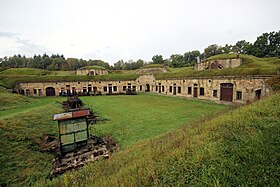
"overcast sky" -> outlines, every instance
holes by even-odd
[[[154,54],[162,55],[167,59],[172,54],[181,54],[191,50],[202,50],[211,44],[223,45],[227,43],[234,44],[241,39],[252,42],[263,33],[280,30],[280,0],[74,0],[0,0],[0,57],[22,54],[30,57],[36,54],[46,54],[58,53],[68,57],[73,57],[87,59],[101,59],[112,64],[121,59],[127,60],[131,59],[135,60],[142,59],[149,62]]]

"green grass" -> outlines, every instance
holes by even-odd
[[[49,74],[56,76],[64,76],[73,75],[71,76],[76,75],[76,71],[51,71],[51,73]]]
[[[45,153],[39,152],[39,145],[46,134],[53,135],[57,135],[57,127],[56,123],[52,121],[52,114],[57,113],[62,111],[61,106],[55,102],[63,98],[43,98],[43,99],[31,104],[22,105],[17,108],[6,110],[0,112],[0,135],[1,139],[0,144],[0,186],[12,185],[15,186],[29,186],[34,184],[39,179],[48,177],[51,166],[51,160],[53,159],[53,155]]]
[[[91,97],[82,97],[83,102],[89,106],[93,106],[94,110],[101,116],[109,119],[109,121],[103,124],[102,123],[94,127],[92,133],[99,135],[109,134],[116,138],[120,145],[124,148],[128,147],[139,141],[146,139],[153,138],[158,135],[177,129],[183,126],[199,120],[204,117],[209,116],[209,114],[215,115],[218,112],[224,109],[228,108],[228,106],[220,105],[210,102],[178,98],[145,94],[134,96],[121,96]]]
[[[147,64],[142,67],[143,68],[145,69],[146,68],[162,68],[165,66],[161,64]]]
[[[23,96],[24,95],[14,94],[13,94],[5,90],[1,89],[0,90],[0,114],[1,116],[1,112],[4,110],[15,108],[19,106],[19,105],[23,105],[31,103],[32,103],[36,100]]]
[[[174,68],[167,68],[171,71],[166,73],[161,74],[157,74],[156,77],[158,79],[174,78],[193,77],[200,77],[223,76],[234,76],[257,75],[276,75],[278,70],[280,69],[280,58],[275,57],[273,58],[258,58],[253,56],[240,54],[240,57],[243,61],[242,65],[236,68],[231,68],[219,70],[201,70],[199,71],[194,69],[194,67]],[[237,54],[220,54],[222,55],[218,55],[208,58],[207,60],[223,59],[230,58],[236,58]]]
[[[0,72],[0,75],[5,75],[16,76],[23,75],[21,76],[36,75],[46,75],[51,73],[50,71],[44,70],[33,68],[11,68]]]
[[[229,107],[208,102],[183,99],[173,97],[149,95],[126,96],[81,97],[83,101],[91,105],[97,110],[101,117],[111,119],[107,122],[103,122],[96,125],[90,130],[95,134],[112,134],[119,142],[123,150],[126,150],[140,142],[146,140],[151,139],[169,131],[180,128],[181,126],[190,124],[191,122],[200,121],[204,114],[204,118]],[[51,163],[53,155],[45,153],[39,151],[39,145],[45,135],[57,135],[57,127],[56,122],[52,121],[52,115],[56,113],[62,112],[61,105],[57,102],[67,99],[60,97],[46,97],[44,98],[38,98],[36,102],[20,106],[14,109],[6,110],[0,112],[0,135],[1,139],[0,146],[0,186],[10,185],[23,186],[33,185],[38,181],[43,181],[48,177],[51,167]]]
[[[56,82],[75,81],[73,82],[82,81],[116,81],[131,80],[135,80],[138,76],[139,75],[123,74],[108,74],[106,75],[91,76],[77,75],[69,75],[61,76],[63,75],[57,76],[52,75],[40,76],[19,76],[21,75],[16,76],[4,75],[0,75],[0,87],[1,85],[7,88],[12,88],[18,83],[23,82],[21,83],[28,82]]]
[[[94,69],[100,70],[104,70],[107,69],[101,66],[85,66],[79,69],[81,70]]]
[[[143,141],[134,145],[127,149],[114,154],[109,160],[104,160],[89,164],[77,171],[69,173],[59,177],[52,181],[41,181],[36,185],[41,186],[280,186],[280,164],[279,160],[280,154],[280,93],[271,97],[240,109],[204,122],[193,123],[173,132],[171,132],[162,137],[158,137],[152,140]]]

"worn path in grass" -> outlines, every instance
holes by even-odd
[[[110,134],[114,136],[123,148],[130,146],[135,143],[144,139],[151,138],[155,136],[160,135],[169,131],[172,131],[190,123],[201,120],[203,118],[209,117],[229,107],[229,106],[222,105],[210,102],[180,98],[147,94],[142,94],[135,96],[116,96],[94,97],[83,97],[82,100],[89,105],[101,116],[110,119],[107,122],[98,124],[91,129],[92,133],[98,135]]]

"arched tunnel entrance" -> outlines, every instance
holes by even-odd
[[[150,92],[150,85],[148,84],[146,84],[146,85],[145,89],[146,87],[145,92]]]
[[[55,88],[51,87],[47,87],[46,90],[46,96],[55,96]]]

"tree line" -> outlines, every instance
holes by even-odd
[[[69,58],[65,59],[63,55],[58,54],[54,54],[50,56],[46,54],[40,55],[35,55],[31,58],[26,58],[25,56],[17,55],[12,56],[14,57],[9,57],[0,58],[0,69],[23,67],[44,69],[52,71],[57,70],[62,70],[67,71],[76,70],[82,67],[96,65],[105,67],[106,69],[115,70],[132,70],[137,69],[142,67],[146,64],[152,63],[157,64],[162,64],[166,65],[170,67],[181,67],[192,66],[197,62],[197,58],[201,59],[205,59],[215,55],[222,54],[227,54],[232,53],[253,55],[254,56],[262,58],[265,57],[280,57],[280,31],[276,32],[274,31],[269,33],[263,33],[261,36],[257,37],[256,41],[252,43],[242,40],[237,42],[233,45],[227,44],[224,46],[222,46],[215,44],[210,45],[204,49],[203,53],[197,50],[189,51],[183,54],[172,54],[168,59],[164,59],[162,55],[154,55],[151,62],[145,62],[144,60],[140,59],[136,61],[130,60],[127,61],[121,60],[118,61],[111,66],[108,63],[101,60],[86,60],[73,58]]]
[[[256,41],[252,43],[242,40],[233,45],[226,44],[225,46],[220,46],[216,44],[209,45],[207,48],[205,48],[203,53],[201,53],[197,50],[193,51],[189,51],[183,54],[173,54],[167,59],[163,59],[163,55],[154,55],[152,58],[152,63],[159,64],[164,64],[171,67],[184,67],[193,65],[197,62],[197,58],[206,59],[212,56],[220,54],[227,54],[231,53],[242,54],[246,54],[251,55],[262,58],[267,57],[280,57],[280,31],[276,32],[275,31],[268,33],[263,33],[261,36],[257,37]]]
[[[35,68],[53,71],[61,70],[64,71],[74,71],[82,67],[87,66],[93,66],[93,65],[105,67],[105,68],[109,69],[110,65],[108,63],[101,60],[86,60],[74,58],[70,58],[64,59],[66,58],[62,55],[58,54],[53,54],[50,56],[46,54],[42,54],[44,55],[35,55],[31,58],[27,58],[24,56],[19,55],[15,55],[11,57],[5,57],[1,60],[0,67],[0,68],[4,69],[9,68]]]

